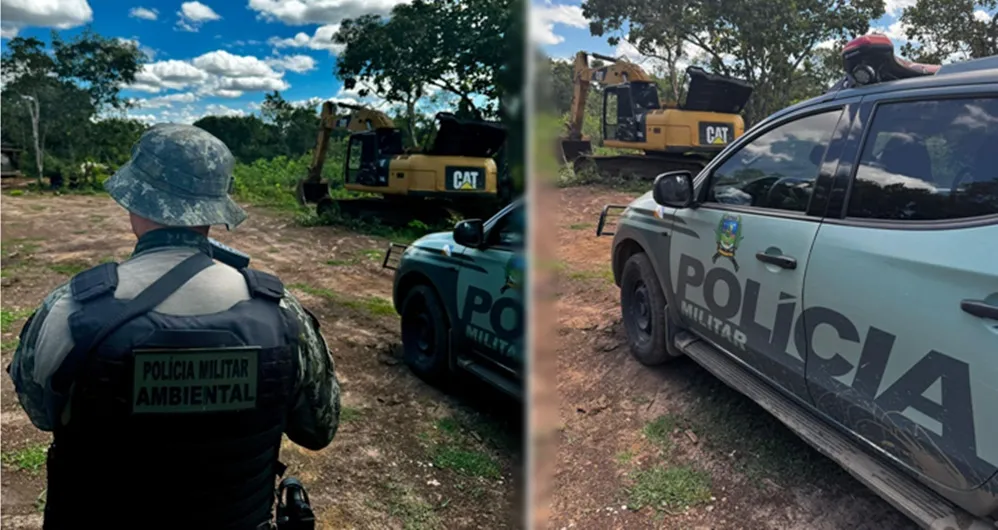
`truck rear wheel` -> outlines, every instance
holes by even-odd
[[[418,376],[432,383],[439,383],[448,372],[448,324],[444,310],[434,290],[426,285],[416,285],[406,295],[402,304],[401,321],[402,341],[404,362]]]
[[[624,266],[621,278],[621,303],[622,317],[631,353],[642,364],[650,366],[658,365],[674,358],[668,352],[666,346],[667,336],[667,302],[650,261],[645,253],[637,253],[629,258]]]

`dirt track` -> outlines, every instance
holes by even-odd
[[[607,203],[626,204],[638,194],[579,187],[559,190],[558,267],[560,271],[557,380],[561,423],[549,524],[552,529],[758,529],[857,530],[908,529],[916,526],[794,435],[750,401],[732,391],[686,358],[657,369],[645,368],[630,356],[620,321],[619,294],[609,270],[610,237],[595,238],[595,228],[601,208]]]
[[[344,393],[340,430],[330,447],[315,453],[286,442],[281,457],[289,466],[288,474],[299,477],[308,489],[321,528],[336,529],[522,528],[521,503],[515,492],[521,488],[520,416],[515,406],[493,395],[473,396],[466,390],[447,395],[415,378],[398,359],[398,320],[390,306],[392,274],[380,267],[386,240],[346,232],[332,227],[303,228],[281,215],[249,207],[250,219],[233,232],[212,235],[252,256],[256,268],[277,274],[318,317],[331,350]],[[107,259],[124,260],[135,246],[125,213],[107,197],[2,196],[3,283],[3,367],[11,361],[17,335],[27,315],[47,293],[76,272]],[[2,375],[2,528],[41,528],[40,502],[44,488],[44,449],[51,437],[35,429],[21,410],[8,375]]]

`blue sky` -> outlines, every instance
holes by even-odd
[[[614,56],[624,56],[641,63],[643,58],[632,48],[625,44],[616,47],[608,46],[605,37],[594,37],[589,34],[588,21],[582,16],[581,0],[533,0],[532,25],[531,29],[532,39],[548,56],[559,59],[571,59],[578,50]],[[914,5],[915,0],[885,0],[886,15],[871,23],[871,31],[883,33],[890,37],[898,49],[905,41],[903,25],[898,22],[898,18],[905,7]],[[978,17],[994,17],[995,11],[990,9],[990,15],[979,9]]]
[[[149,122],[191,122],[206,114],[244,114],[256,111],[266,92],[276,89],[289,101],[359,100],[358,94],[341,90],[341,83],[333,74],[336,50],[330,38],[342,20],[368,13],[387,14],[394,5],[406,0],[208,0],[191,2],[165,0],[1,0],[3,49],[11,36],[33,36],[48,41],[50,29],[59,29],[65,39],[79,33],[87,23],[101,35],[136,41],[149,60],[135,83],[124,91],[124,96],[136,99],[141,106],[129,114]]]

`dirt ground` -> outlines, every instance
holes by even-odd
[[[626,204],[639,194],[584,187],[559,189],[558,280],[557,383],[560,406],[560,428],[548,527],[555,529],[802,529],[815,530],[862,529],[905,529],[917,527],[827,459],[817,453],[753,403],[722,384],[687,358],[654,369],[642,366],[630,356],[620,319],[619,290],[613,283],[609,257],[611,237],[594,237],[600,209],[607,203]]]
[[[522,501],[516,492],[522,489],[521,414],[518,407],[496,395],[459,389],[446,394],[413,376],[399,360],[399,322],[391,307],[392,275],[380,266],[387,240],[350,233],[334,227],[300,227],[285,215],[249,207],[250,219],[233,232],[212,235],[252,256],[256,268],[277,274],[318,317],[333,356],[344,394],[340,428],[332,444],[320,452],[307,451],[285,441],[281,459],[290,466],[286,475],[298,476],[307,488],[321,529],[522,528]],[[2,366],[10,363],[20,327],[45,294],[81,270],[105,260],[126,259],[135,244],[125,213],[107,196],[10,196],[2,196]],[[51,436],[34,428],[20,408],[8,375],[0,377],[2,404],[2,528],[41,528],[45,483],[44,452]]]

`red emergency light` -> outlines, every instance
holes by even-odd
[[[939,70],[940,65],[921,64],[909,61],[896,56],[894,52],[894,45],[887,36],[879,34],[872,34],[855,38],[844,46],[842,54],[845,70],[850,80],[856,85],[867,85],[882,82],[931,75],[935,74]]]

